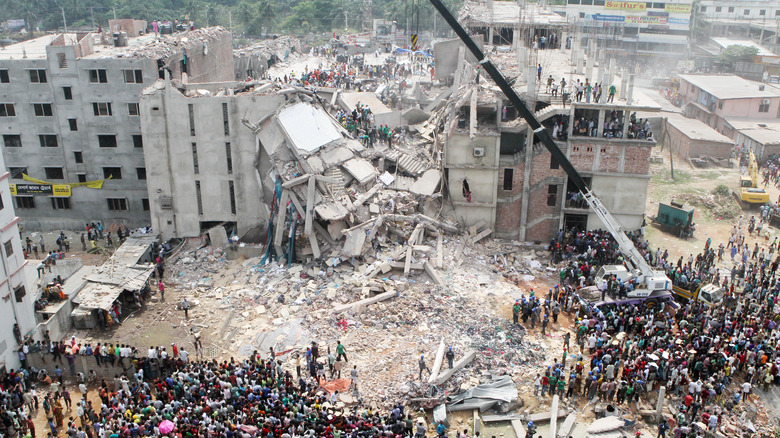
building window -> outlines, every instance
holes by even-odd
[[[229,128],[228,109],[228,105],[225,101],[224,103],[222,103],[223,120],[224,128],[224,132],[225,136],[230,134]]]
[[[139,105],[139,103],[129,103],[127,104],[128,110],[128,114],[131,116],[139,116],[140,112]]]
[[[225,145],[226,149],[227,173],[232,175],[233,171],[232,155],[231,148],[231,144],[227,141]]]
[[[230,180],[232,181],[229,181],[229,191],[230,199],[231,213],[235,215],[237,210],[236,207],[236,201],[235,194],[234,181]]]
[[[124,211],[128,210],[127,204],[127,200],[124,198],[107,198],[108,209],[111,211]]]
[[[110,102],[93,102],[93,112],[95,116],[112,116],[112,106]]]
[[[58,147],[58,140],[56,134],[44,134],[39,136],[39,142],[41,147]]]
[[[116,135],[98,135],[99,147],[104,148],[117,148],[117,140]]]
[[[13,247],[13,240],[9,240],[4,243],[4,248],[6,256],[6,257],[10,257],[12,256],[14,252]]]
[[[559,169],[559,164],[553,155],[551,153],[550,158],[550,169]]]
[[[73,118],[68,119],[68,120],[70,131],[78,131],[78,126],[77,119]]]
[[[762,101],[762,102],[759,107],[759,112],[765,112],[763,113],[769,112],[769,108],[770,104],[768,100],[768,98],[766,101]]]
[[[718,109],[722,109],[723,107],[723,100],[719,100],[718,103]]]
[[[143,167],[138,167],[137,169],[136,167],[137,175],[137,179],[140,180],[146,180],[147,178],[146,173],[146,169]]]
[[[150,209],[149,199],[147,198],[142,198],[142,207],[143,211],[149,211]]]
[[[189,122],[190,126],[190,130],[191,136],[195,136],[195,129],[194,112],[194,108],[193,104],[188,104]]]
[[[733,7],[729,7],[728,10],[729,13],[733,13],[735,11],[735,7],[731,6]]]
[[[775,17],[780,16],[780,9],[779,9],[775,11],[775,16],[777,16]]]
[[[135,83],[139,84],[143,83],[143,77],[142,70],[138,69],[134,70],[123,70],[124,76],[124,82],[130,84]]]
[[[706,6],[701,6],[700,9],[701,12],[706,12],[707,8]]]
[[[1,70],[0,71],[0,83],[8,83],[10,82],[10,78],[7,69],[3,69]]]
[[[557,204],[558,189],[557,185],[549,185],[548,187],[547,202],[547,206],[556,206]]]
[[[22,145],[21,139],[21,135],[7,134],[9,135],[3,135],[3,138],[5,147],[21,147]]]
[[[15,108],[13,103],[0,103],[0,117],[13,117],[16,115],[15,112]]]
[[[719,12],[718,13],[722,11],[722,7],[721,6],[717,6],[715,10],[715,12]]]
[[[68,86],[69,87],[63,87],[63,92],[65,100],[72,100],[73,96],[72,95],[72,87]]]
[[[74,155],[75,163],[79,164],[83,163],[83,155],[81,151],[74,151]]]
[[[15,202],[15,208],[22,209],[31,209],[35,208],[34,196],[14,196]]]
[[[20,286],[14,289],[14,294],[16,302],[20,303],[24,302],[23,301],[24,296],[26,296],[26,291],[25,286],[21,285]]]
[[[503,190],[507,191],[511,191],[513,186],[513,175],[514,169],[510,168],[505,168],[503,174]]]
[[[747,16],[750,15],[750,11],[749,9],[745,9],[743,12],[743,15]]]
[[[191,144],[192,148],[192,154],[193,162],[194,174],[199,174],[199,164],[198,159],[197,146],[194,142]]]
[[[71,209],[70,203],[70,199],[65,197],[54,197],[50,198],[52,202],[52,208],[56,210],[69,209]]]
[[[103,173],[104,179],[116,179],[114,180],[122,179],[122,176],[121,167],[103,167]]]
[[[77,174],[77,178],[78,182],[85,182],[87,181],[86,174]]]
[[[201,192],[201,188],[200,181],[195,181],[196,200],[197,204],[198,213],[199,215],[203,215],[203,210]]]
[[[52,105],[49,103],[33,103],[34,111],[34,115],[40,117],[44,116],[49,117],[53,115],[52,109]]]
[[[67,69],[68,65],[67,64],[67,59],[65,54],[63,53],[58,53],[57,55],[59,67],[61,69]]]
[[[0,209],[1,211],[4,207],[4,204],[2,196],[0,196]]]
[[[765,16],[766,14],[766,10],[760,10],[759,15],[761,16]]]
[[[27,174],[27,167],[9,167],[8,170],[12,179],[21,180],[23,179],[23,175]]]
[[[105,69],[88,69],[89,75],[89,83],[107,83],[107,75]]]
[[[47,83],[46,69],[35,69],[33,70],[29,70],[30,79],[31,83]]]
[[[64,172],[62,167],[44,167],[45,175],[47,179],[60,180],[64,179]]]
[[[141,135],[135,134],[137,135],[132,135],[133,143],[135,148],[143,148],[143,142],[142,135]]]

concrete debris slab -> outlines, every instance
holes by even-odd
[[[480,385],[452,397],[448,406],[448,411],[464,410],[464,407],[480,409],[480,412],[502,403],[516,402],[518,398],[517,389],[511,377],[506,375],[495,378],[492,382]]]
[[[295,147],[303,153],[312,153],[328,143],[341,139],[341,135],[334,125],[332,119],[323,109],[304,103],[299,103],[292,106],[282,109],[278,116],[279,121],[283,128]],[[305,126],[305,130],[301,128]]]
[[[428,196],[432,195],[437,189],[441,180],[441,173],[436,169],[429,169],[412,185],[410,189],[412,193],[419,195]]]
[[[624,420],[619,417],[609,416],[597,420],[591,423],[586,429],[588,433],[592,433],[596,434],[600,433],[607,432],[619,429],[626,425]]]
[[[377,175],[375,169],[371,163],[364,159],[356,157],[343,163],[342,166],[349,174],[357,180],[360,185],[365,184],[373,180]]]
[[[387,186],[391,185],[395,179],[395,177],[391,174],[389,172],[385,171],[382,175],[379,176],[379,180],[384,184]]]

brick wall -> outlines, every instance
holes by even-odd
[[[549,218],[551,219],[546,219],[530,227],[526,231],[526,241],[539,241],[543,243],[549,243],[549,239],[558,231],[559,219],[557,218]]]
[[[620,169],[621,153],[623,146],[619,145],[605,144],[607,145],[595,145],[595,147],[600,147],[599,165],[596,171],[617,173]]]
[[[624,162],[624,173],[629,174],[633,174],[648,175],[650,171],[650,161],[651,151],[655,143],[647,142],[627,145]]]
[[[571,142],[571,151],[569,157],[569,159],[574,167],[579,171],[592,171],[595,154],[595,147],[598,147],[598,144],[589,143]]]
[[[500,164],[499,170],[498,187],[498,195],[496,209],[496,214],[495,233],[497,237],[506,238],[516,238],[520,229],[522,213],[522,200],[524,169],[525,165],[522,161],[515,163],[513,159],[511,163],[504,162]],[[513,169],[512,190],[503,190],[504,184],[504,169]]]

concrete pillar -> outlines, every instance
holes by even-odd
[[[632,104],[633,98],[633,90],[635,79],[635,74],[630,74],[628,80],[628,87],[626,101],[628,105]]]
[[[527,93],[530,99],[535,99],[536,94],[537,72],[537,66],[529,63],[526,70],[528,75],[526,82],[527,82]]]
[[[579,51],[571,49],[570,61],[572,66],[577,66],[577,65],[579,61]],[[563,44],[565,48],[566,43],[564,39]]]
[[[571,139],[572,138],[573,130],[573,123],[575,115],[575,112],[574,107],[571,107],[570,110],[568,127],[567,128],[567,138]]]
[[[627,138],[627,134],[628,128],[630,121],[630,110],[625,110],[624,113],[623,121],[622,138],[625,139]]]
[[[627,88],[628,82],[628,77],[626,69],[621,69],[621,80],[619,96],[620,99],[625,99],[626,97]]]
[[[528,64],[528,48],[524,46],[517,48],[518,67],[521,72],[525,72],[525,68]]]
[[[550,438],[557,438],[557,421],[558,413],[559,397],[558,395],[554,395],[551,406],[550,425]]]
[[[595,56],[593,48],[594,41],[591,37],[588,42],[588,46],[586,62],[586,78],[591,79],[593,74],[593,70],[595,61]]]
[[[615,58],[611,58],[610,60],[608,74],[608,79],[607,88],[613,83],[616,70],[616,60]]]
[[[520,38],[519,39],[520,29],[516,27],[513,31],[512,44],[512,49],[517,51],[519,50]]]
[[[601,136],[603,133],[603,129],[605,118],[606,111],[604,110],[599,110],[598,122],[597,131],[597,136]],[[600,151],[600,148],[597,149]],[[603,98],[603,94],[602,92],[602,96]]]
[[[521,213],[520,228],[518,240],[523,241],[526,239],[528,214],[530,204],[529,200],[530,194],[530,184],[532,168],[533,154],[533,131],[530,127],[526,127],[526,138],[524,152],[524,163],[523,192],[521,200]],[[568,129],[571,133],[571,128]]]
[[[661,385],[658,394],[658,399],[656,405],[655,420],[657,424],[661,421],[660,420],[665,399],[665,394],[666,390],[665,385]]]
[[[488,34],[488,44],[492,45],[493,43],[494,35],[494,31],[493,27],[489,27]]]

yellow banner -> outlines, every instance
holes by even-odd
[[[101,189],[102,185],[105,180],[94,180],[90,181],[68,184],[66,185],[72,188],[75,187],[86,187],[96,189]],[[57,185],[50,182],[45,181],[34,178],[26,174],[23,174],[23,180],[30,181],[38,184],[51,185]]]
[[[689,4],[672,4],[666,3],[665,6],[665,10],[666,12],[677,13],[690,13],[691,11],[691,5]]]
[[[616,1],[605,1],[605,9],[621,10],[640,11],[646,11],[646,2],[638,2]]]
[[[52,185],[53,191],[53,196],[56,197],[70,197],[71,195],[71,186],[69,185],[60,185],[54,184],[56,185]]]

